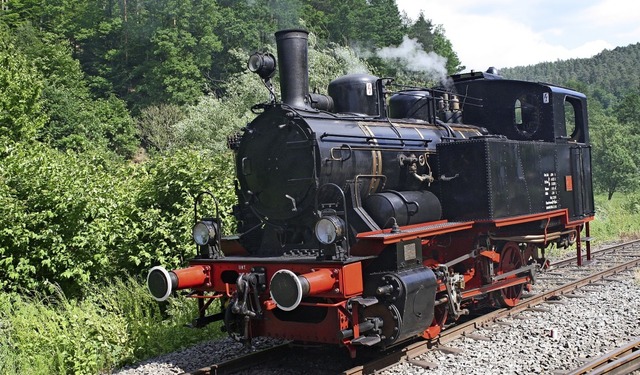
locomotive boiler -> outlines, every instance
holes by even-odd
[[[157,265],[148,274],[148,288],[156,300],[165,300],[176,290],[188,289],[200,308],[194,327],[221,320],[230,336],[245,341],[260,335],[308,342],[344,345],[354,356],[358,347],[388,347],[413,337],[435,338],[446,325],[475,309],[490,306],[514,306],[524,290],[534,282],[536,269],[545,265],[544,250],[549,246],[581,245],[594,215],[586,96],[573,90],[547,84],[507,80],[492,71],[453,75],[445,86],[391,91],[390,80],[364,74],[345,75],[330,82],[327,95],[309,94],[306,30],[284,30],[276,33],[277,57],[265,52],[250,56],[248,68],[260,76],[271,93],[271,101],[252,107],[258,116],[228,143],[235,153],[238,204],[232,209],[238,224],[238,234],[222,238],[219,218],[199,218],[191,229],[199,252],[186,268],[169,271]],[[270,80],[279,69],[281,100],[277,99]]]

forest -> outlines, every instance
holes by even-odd
[[[227,137],[252,120],[251,106],[269,99],[261,81],[246,70],[246,58],[255,51],[275,51],[273,32],[289,27],[310,30],[310,88],[322,92],[333,78],[347,73],[366,72],[416,86],[428,85],[441,76],[464,71],[464,61],[460,61],[443,25],[433,24],[426,13],[414,19],[400,12],[394,0],[50,0],[9,0],[0,12],[0,373],[98,373],[174,349],[168,342],[184,345],[211,337],[212,331],[191,332],[181,327],[193,313],[179,299],[159,306],[144,291],[144,273],[156,264],[177,268],[196,252],[189,235],[193,219],[193,196],[203,190],[214,191],[226,213],[234,202],[232,154],[226,148]],[[640,212],[640,198],[636,195],[640,157],[635,151],[640,123],[640,84],[637,73],[640,44],[604,51],[595,57],[503,69],[505,78],[547,81],[588,93],[596,188],[609,201],[617,194],[630,194],[625,207]],[[233,231],[232,215],[224,214],[225,227]]]

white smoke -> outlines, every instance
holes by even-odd
[[[425,52],[422,45],[416,39],[412,39],[405,35],[401,44],[396,47],[385,47],[377,50],[376,55],[385,60],[396,61],[401,63],[405,69],[416,72],[424,73],[427,78],[433,79],[439,81],[443,81],[447,76],[447,71],[446,67],[447,59],[433,52]]]
[[[333,51],[335,55],[338,60],[344,63],[345,67],[345,74],[352,74],[357,73],[366,74],[370,74],[371,70],[366,64],[359,56],[356,51],[350,48],[340,46],[336,46]]]

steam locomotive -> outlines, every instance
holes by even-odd
[[[389,80],[365,74],[348,74],[329,83],[327,96],[309,92],[306,30],[283,30],[276,33],[277,58],[269,53],[256,53],[249,58],[248,68],[260,76],[271,93],[271,101],[252,108],[258,115],[229,146],[235,151],[238,203],[233,210],[240,233],[222,238],[220,217],[198,218],[198,203],[203,195],[196,200],[196,223],[191,231],[199,252],[186,268],[169,271],[159,266],[148,271],[148,287],[155,300],[164,301],[176,290],[191,289],[189,295],[198,301],[199,314],[192,324],[197,327],[221,320],[227,333],[240,341],[262,336],[346,346],[354,357],[359,347],[389,347],[414,337],[436,338],[444,327],[470,312],[489,306],[514,306],[535,280],[536,271],[545,265],[545,247],[586,243],[589,250],[589,224],[594,214],[586,97],[581,93],[554,85],[503,79],[495,70],[452,75],[448,83],[432,88],[403,89],[392,93]],[[270,81],[279,68],[282,101],[277,100]]]

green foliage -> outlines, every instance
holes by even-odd
[[[113,94],[127,102],[134,114],[149,106],[196,104],[203,93],[225,94],[223,81],[243,70],[247,54],[273,43],[273,32],[279,29],[304,27],[317,35],[321,48],[334,44],[373,51],[384,47],[400,45],[405,34],[416,34],[427,53],[433,51],[448,59],[447,70],[451,73],[462,68],[441,25],[435,27],[422,16],[414,25],[401,16],[395,0],[254,0],[250,1],[208,0],[193,2],[174,0],[145,1],[139,0],[115,1],[64,0],[43,3],[35,0],[15,0],[0,18],[17,30],[32,24],[45,35],[49,35],[39,48],[32,48],[30,54],[36,56],[41,49],[46,57],[54,57],[51,51],[60,51],[60,41],[66,42],[79,62],[86,77],[72,78],[84,88],[90,87],[95,95],[106,98]],[[368,60],[374,71],[382,75],[395,72],[383,60],[374,57]],[[67,82],[62,87],[51,85],[63,91],[60,101],[67,105],[75,92]],[[83,111],[73,119],[70,114],[83,107],[79,103],[77,108],[57,111],[57,118],[76,120],[83,117]],[[60,70],[68,72],[68,77],[78,77],[68,59],[58,58]],[[244,48],[242,59],[230,50]],[[65,146],[83,142],[73,139],[64,142]],[[54,92],[48,96],[52,101],[60,93]],[[27,44],[35,46],[35,42],[30,39]],[[81,143],[76,149],[85,149]]]
[[[640,235],[640,195],[636,192],[632,193],[624,193],[615,195],[612,199],[608,199],[607,195],[595,195],[596,214],[596,218],[591,225],[591,236],[599,243],[604,243],[608,241],[615,241],[626,238],[638,238]]]
[[[71,152],[61,152],[37,144],[16,148],[0,162],[0,276],[0,288],[7,291],[53,291],[53,284],[59,284],[67,294],[76,296],[85,285],[112,278],[124,271],[142,275],[150,266],[160,263],[174,268],[196,252],[188,230],[193,224],[193,196],[203,189],[211,190],[218,198],[222,209],[229,209],[233,200],[231,163],[228,154],[215,155],[204,151],[175,150],[172,155],[160,155],[144,165],[125,165],[98,152],[86,152],[81,155]],[[231,218],[225,215],[225,229],[233,230]]]
[[[92,148],[105,148],[127,157],[132,155],[138,144],[134,124],[123,101],[112,95],[96,99],[92,97],[84,80],[84,75],[77,60],[73,59],[68,43],[53,34],[37,30],[25,22],[7,35],[7,39],[13,41],[13,48],[23,54],[34,67],[34,73],[40,81],[34,84],[25,83],[24,94],[29,94],[29,90],[37,90],[39,97],[38,108],[42,118],[47,120],[31,119],[30,126],[38,128],[37,138],[59,149],[86,150]],[[28,118],[27,108],[13,104],[13,111],[23,111]],[[11,91],[22,92],[16,85],[21,79],[15,79]]]
[[[143,284],[132,278],[123,280],[119,278],[105,285],[93,285],[85,291],[86,298],[81,300],[67,299],[60,290],[55,296],[27,298],[15,295],[0,294],[0,374],[78,374],[99,373],[153,356],[169,352],[190,344],[217,336],[215,324],[206,329],[196,330],[183,327],[195,314],[193,303],[182,298],[175,298],[168,302],[164,314],[158,304],[151,298]]]
[[[41,93],[44,85],[36,70],[29,60],[27,56],[20,52],[12,42],[8,32],[0,25],[0,143],[10,142],[17,142],[25,140],[32,140],[38,130],[46,122],[46,115],[42,113],[43,101]]]
[[[394,0],[352,0],[348,1],[334,0],[305,0],[308,6],[302,9],[306,21],[315,21],[319,24],[307,22],[311,30],[320,30],[319,35],[323,37],[327,36],[329,42],[333,42],[342,45],[353,46],[357,45],[362,48],[374,49],[399,44],[406,32],[397,5]]]
[[[590,121],[591,127],[591,140],[593,148],[593,168],[594,184],[596,188],[607,193],[610,200],[615,192],[625,192],[635,188],[638,182],[638,169],[640,159],[634,149],[638,142],[638,136],[633,127],[620,123],[616,119],[602,114],[592,113]]]
[[[640,124],[640,86],[638,86],[626,93],[618,103],[614,107],[614,112],[613,112],[620,123],[632,125],[636,130]]]
[[[175,125],[176,136],[178,145],[184,147],[188,145],[196,148],[202,150],[212,149],[219,152],[225,150],[227,136],[234,131],[238,130],[242,126],[251,118],[245,114],[246,110],[236,113],[230,110],[231,107],[227,101],[210,96],[203,96],[196,105],[187,107],[185,119]]]
[[[640,215],[640,192],[636,192],[625,194],[624,199],[622,203],[622,207],[624,211],[629,213],[633,215]]]
[[[121,259],[129,259],[129,264],[124,264],[123,269],[138,269],[147,270],[150,265],[160,264],[176,267],[195,255],[195,246],[192,242],[190,228],[194,225],[193,198],[200,192],[206,190],[211,191],[218,201],[222,216],[223,228],[228,235],[235,230],[233,218],[228,214],[235,200],[233,185],[232,159],[230,153],[220,153],[204,150],[175,149],[169,154],[156,155],[146,166],[148,180],[141,188],[136,203],[138,209],[137,220],[141,228],[134,243],[130,243]],[[198,212],[209,217],[214,216],[212,202],[208,201]]]
[[[138,129],[143,147],[148,150],[152,149],[161,151],[165,151],[173,147],[176,139],[175,130],[175,124],[184,119],[184,114],[180,107],[173,105],[162,105],[158,106],[151,106],[143,109],[137,118]]]
[[[111,150],[118,154],[128,158],[132,156],[138,145],[137,135],[133,119],[129,114],[124,102],[112,95],[105,99],[90,99],[87,92],[83,93],[64,87],[51,86],[44,90],[44,95],[50,119],[42,130],[39,139],[61,150],[69,150],[82,151],[100,147]]]
[[[207,75],[208,79],[209,91],[220,94],[225,81],[231,76],[238,74],[245,70],[248,54],[263,49],[269,39],[277,29],[275,15],[271,17],[272,8],[268,6],[267,1],[252,1],[218,0],[220,13],[218,30],[223,32],[219,39],[222,44],[222,48],[212,52],[212,65]],[[236,50],[240,48],[244,49],[240,53]]]
[[[144,62],[151,66],[142,83],[138,89],[142,95],[155,96],[159,101],[177,104],[192,103],[201,95],[205,87],[204,72],[208,70],[212,65],[211,53],[220,50],[222,46],[215,32],[215,26],[219,19],[218,9],[215,0],[207,0],[196,2],[187,2],[180,0],[163,0],[150,3],[144,3],[150,13],[150,18],[144,21],[156,22],[157,17],[162,21],[153,32],[150,39],[151,43],[150,47],[154,56],[153,60]]]
[[[0,252],[3,256],[0,262],[0,272],[5,275],[0,286],[5,290],[34,290],[51,289],[54,281],[70,292],[78,290],[78,286],[85,285],[98,276],[104,277],[118,253],[106,250],[108,246],[114,247],[117,234],[127,229],[117,227],[121,222],[117,221],[111,222],[118,206],[127,202],[126,195],[120,196],[123,187],[135,182],[124,174],[114,178],[111,162],[98,153],[86,154],[81,157],[71,152],[61,152],[36,144],[31,146],[18,147],[0,162],[0,179],[6,187],[0,199],[0,229]]]

